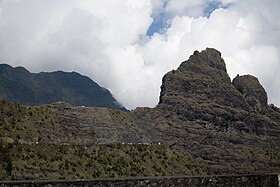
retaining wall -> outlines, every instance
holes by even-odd
[[[278,174],[271,174],[269,175],[251,175],[229,176],[216,176],[194,177],[188,177],[184,176],[178,177],[174,176],[170,177],[152,177],[134,178],[112,179],[83,180],[64,180],[56,181],[58,180],[46,181],[4,181],[0,182],[0,187],[12,187],[21,186],[25,187],[30,186],[39,187],[47,187],[58,186],[62,187],[66,186],[75,187],[85,186],[90,187],[90,186],[101,187],[113,187],[117,186],[122,187],[139,187],[143,186],[152,187],[161,187],[166,186],[175,187],[180,186],[184,187],[188,186],[193,187],[199,186],[200,187],[212,187],[216,186],[221,187],[227,186],[266,187],[279,187],[279,179],[280,179]]]

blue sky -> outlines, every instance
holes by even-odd
[[[176,15],[173,15],[165,11],[166,6],[168,1],[164,1],[162,5],[162,10],[160,13],[153,17],[153,21],[146,33],[148,36],[152,36],[155,33],[162,33],[166,31],[170,25],[168,22],[168,20],[172,19],[172,15],[173,17]],[[201,16],[209,18],[212,12],[219,8],[227,9],[228,8],[233,4],[229,3],[224,4],[220,1],[216,0],[212,0],[203,4],[203,15],[201,15]]]
[[[161,33],[169,27],[168,23],[166,23],[166,17],[164,12],[161,13],[156,17],[153,18],[153,21],[146,33],[148,36],[152,36],[155,33]]]
[[[163,31],[167,29],[165,28],[168,28],[167,20],[168,18],[165,11],[161,11],[159,14],[153,17],[153,21],[151,25],[149,27],[146,34],[149,36],[152,36],[155,32],[160,33],[165,32]],[[163,2],[162,6],[163,10],[164,10],[167,4],[167,2]]]

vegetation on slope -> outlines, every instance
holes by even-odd
[[[201,160],[193,158],[190,154],[161,145],[131,145],[113,144],[89,146],[78,145],[74,146],[70,145],[48,145],[6,144],[2,144],[1,147],[6,150],[1,154],[1,159],[2,167],[0,171],[0,179],[22,180],[31,179],[82,179],[103,178],[137,176],[153,176],[178,175],[201,175],[206,174],[201,167]]]
[[[60,144],[58,141],[57,144],[50,144],[52,134],[56,131],[63,131],[60,126],[55,117],[47,106],[39,106],[31,107],[14,104],[0,99],[0,175],[0,179],[5,180],[10,179],[14,180],[27,179],[79,179],[84,178],[88,179],[95,178],[118,177],[139,176],[189,175],[201,175],[206,174],[201,167],[202,161],[193,157],[190,153],[177,149],[172,149],[165,145],[139,144],[104,144],[80,145]],[[63,132],[59,135],[63,137]],[[46,135],[46,131],[50,133]]]
[[[75,72],[64,72],[60,71],[47,73],[43,72],[39,73],[31,73],[22,67],[18,67],[14,68],[6,64],[0,64],[0,97],[12,102],[27,105],[36,105],[47,104],[59,101],[64,101],[75,106],[90,106],[107,107],[121,109],[125,109],[113,97],[109,90],[101,87],[91,79]]]

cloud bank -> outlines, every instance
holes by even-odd
[[[0,61],[16,66],[21,65],[33,72],[61,70],[68,71],[77,71],[90,77],[101,85],[109,89],[113,94],[125,107],[132,109],[138,106],[155,106],[158,102],[162,76],[168,71],[175,69],[196,50],[202,50],[208,47],[214,47],[221,51],[227,65],[229,75],[233,78],[238,74],[251,74],[257,76],[267,91],[269,98],[269,102],[280,106],[280,73],[280,23],[278,19],[280,10],[280,1],[276,0],[219,0],[199,0],[195,1],[187,0],[106,0],[102,1],[92,0],[1,0],[0,5]]]

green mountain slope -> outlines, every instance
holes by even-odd
[[[124,109],[113,97],[109,91],[101,87],[89,78],[74,72],[69,73],[60,71],[49,73],[44,73],[32,74],[22,67],[14,68],[5,64],[0,64],[0,98],[21,104],[28,105],[37,105],[51,103],[59,101],[64,101],[73,105],[80,106],[84,105],[88,106],[109,107],[113,108]]]

